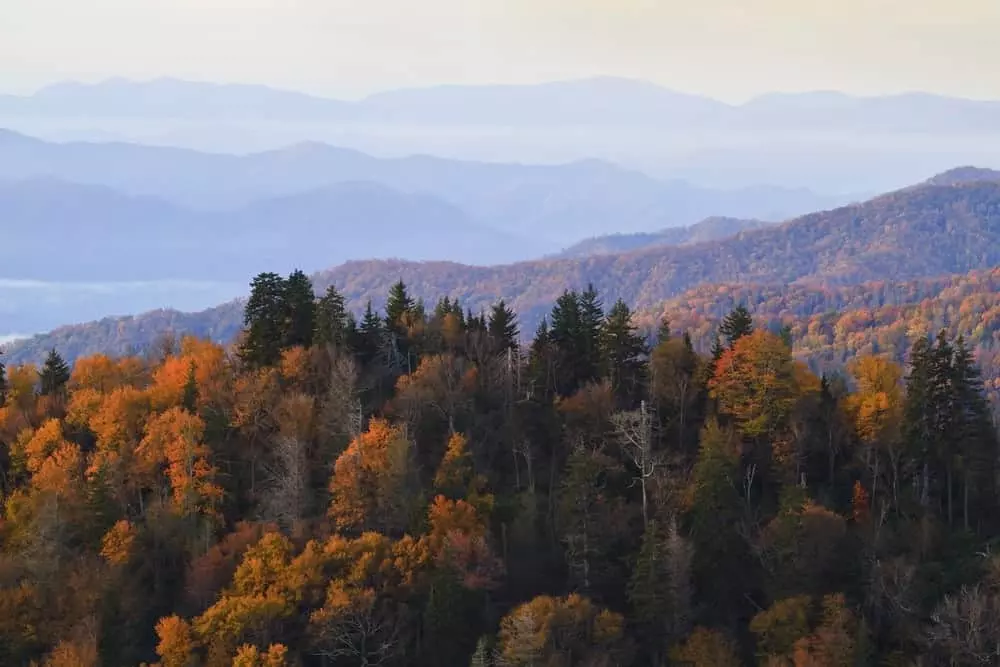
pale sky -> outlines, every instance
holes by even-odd
[[[736,102],[765,91],[835,90],[863,94],[919,90],[977,98],[1000,99],[1000,0],[528,0],[0,0],[0,91],[26,93],[42,85],[65,79],[92,81],[115,76],[144,79],[166,76],[210,81],[258,83],[350,98],[393,87],[452,83],[525,83],[600,75],[617,75],[649,80],[672,88]]]

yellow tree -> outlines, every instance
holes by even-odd
[[[145,466],[154,469],[164,467],[171,491],[174,510],[183,517],[198,512],[213,516],[214,509],[222,499],[222,488],[215,483],[216,469],[209,463],[210,449],[203,443],[205,423],[198,417],[180,408],[175,407],[150,419],[146,427],[146,432],[139,448],[139,457]]]
[[[712,397],[717,399],[720,413],[732,419],[742,436],[756,447],[770,447],[770,452],[758,451],[758,458],[766,459],[768,455],[788,477],[798,466],[790,421],[801,392],[799,381],[801,374],[793,360],[790,350],[781,338],[764,331],[756,331],[740,338],[717,361],[715,374],[709,382]]]
[[[232,667],[290,667],[288,648],[281,644],[271,644],[268,649],[262,652],[256,646],[245,644],[239,648],[233,660]]]
[[[332,498],[328,513],[338,527],[345,530],[371,528],[392,532],[401,532],[411,519],[410,506],[411,446],[402,428],[381,419],[372,419],[366,432],[354,439],[348,447],[337,459],[329,486]]]
[[[670,656],[673,663],[683,667],[741,667],[742,663],[739,657],[738,648],[734,642],[720,632],[698,627],[688,637],[685,642],[672,650]]]
[[[849,369],[857,384],[857,390],[846,399],[847,408],[852,418],[859,437],[865,446],[865,462],[871,474],[871,503],[874,508],[876,500],[881,500],[878,485],[883,469],[889,473],[889,486],[893,504],[898,507],[898,499],[901,458],[901,434],[903,415],[902,369],[895,363],[882,357],[863,356],[856,359],[849,365]]]
[[[159,657],[161,667],[195,667],[197,660],[196,650],[197,644],[191,626],[188,622],[176,615],[160,618],[155,628],[158,639],[156,650]]]

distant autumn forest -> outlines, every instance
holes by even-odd
[[[516,311],[501,299],[476,313],[449,297],[424,304],[399,280],[381,304],[352,317],[345,294],[295,273],[257,275],[232,347],[193,337],[160,336],[139,356],[77,356],[71,366],[56,348],[39,364],[9,363],[0,376],[0,460],[4,509],[0,532],[0,663],[7,665],[315,666],[728,666],[980,665],[1000,661],[1000,556],[993,555],[1000,505],[997,471],[998,439],[989,399],[997,374],[982,378],[996,331],[996,271],[913,284],[908,294],[865,288],[817,289],[696,288],[665,308],[669,318],[587,290],[563,292],[532,332],[522,332]]]

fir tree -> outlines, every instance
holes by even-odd
[[[362,361],[367,364],[375,360],[382,348],[384,342],[385,330],[383,322],[373,309],[371,300],[369,298],[360,324],[358,328],[359,350]]]
[[[667,316],[663,316],[660,321],[657,329],[655,341],[658,344],[665,342],[670,339],[672,334],[670,321]]]
[[[754,332],[754,327],[751,315],[744,305],[739,305],[724,318],[720,326],[719,331],[726,343],[727,347],[731,348],[736,341],[745,336],[749,335]]]
[[[261,273],[255,277],[251,283],[251,293],[244,310],[244,337],[238,353],[243,363],[252,368],[258,368],[273,365],[280,359],[286,326],[285,290],[285,280],[276,273]]]
[[[0,407],[4,406],[6,402],[7,388],[6,369],[4,363],[0,360]]]
[[[489,317],[487,329],[489,333],[493,348],[496,353],[502,353],[509,349],[516,349],[518,344],[517,339],[519,335],[517,317],[513,310],[508,307],[502,299],[492,307]]]
[[[68,365],[55,349],[51,349],[47,357],[40,373],[40,394],[44,396],[50,396],[63,393],[66,386],[70,378],[70,369]]]
[[[632,313],[623,300],[619,299],[613,306],[604,323],[602,335],[602,350],[607,374],[611,381],[612,390],[621,407],[630,410],[640,398],[645,357],[647,352],[643,338],[637,334],[632,322]]]
[[[350,341],[348,328],[349,322],[349,314],[346,309],[344,297],[332,284],[316,304],[315,323],[315,331],[313,337],[313,341],[316,345],[340,347],[346,347]]]
[[[299,269],[290,274],[284,283],[283,305],[284,311],[284,327],[282,347],[287,348],[298,346],[311,347],[315,329],[316,311],[315,294],[311,280]]]
[[[188,373],[183,392],[182,401],[182,406],[191,413],[195,413],[197,409],[198,395],[198,387],[196,377],[196,366],[194,361],[190,361]]]
[[[386,304],[386,323],[389,329],[398,333],[405,332],[407,321],[407,317],[414,310],[415,303],[408,293],[405,283],[401,279],[390,288]]]
[[[583,359],[591,378],[596,377],[601,361],[601,337],[605,316],[602,303],[597,292],[592,284],[588,284],[587,290],[579,295],[580,331]]]

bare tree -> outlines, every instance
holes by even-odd
[[[647,485],[654,474],[658,463],[657,458],[652,451],[652,420],[644,400],[638,411],[622,412],[617,413],[612,416],[612,422],[621,440],[624,452],[635,466],[636,472],[634,483],[639,483],[641,488],[643,521],[648,526],[649,518]]]
[[[266,521],[274,521],[286,528],[290,527],[295,521],[305,516],[308,504],[308,494],[309,474],[305,443],[296,438],[285,436],[278,436],[273,446],[272,459],[265,467],[267,490],[261,503],[261,518]]]

